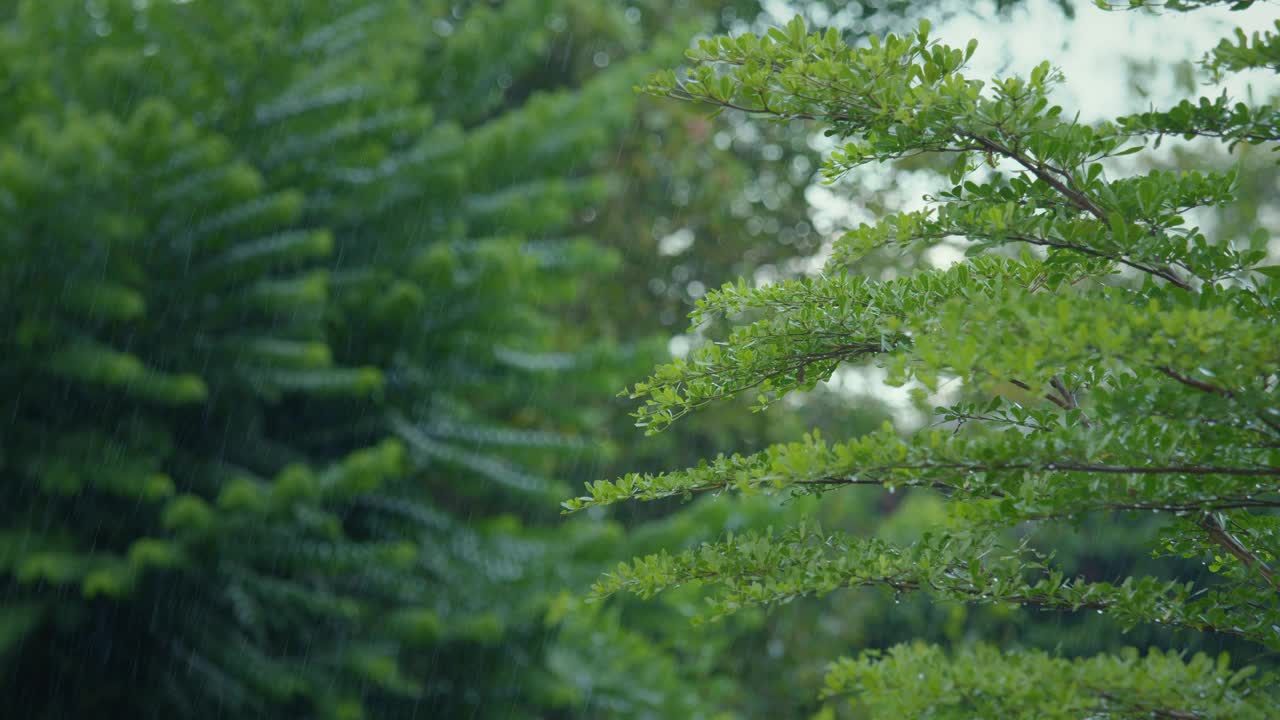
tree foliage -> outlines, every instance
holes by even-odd
[[[551,613],[564,586],[585,583],[620,537],[615,529],[582,522],[559,527],[553,503],[565,490],[548,472],[584,454],[592,417],[562,386],[569,371],[586,387],[611,354],[558,323],[554,312],[615,259],[575,233],[578,209],[609,197],[613,183],[599,168],[636,107],[627,89],[677,44],[600,72],[562,78],[545,68],[574,21],[622,22],[622,8],[532,0],[498,4],[426,1],[36,2],[0,11],[0,382],[0,697],[14,716],[250,717],[544,716],[551,711],[698,717],[716,695],[696,693],[650,636],[622,629],[615,619]]]
[[[690,583],[710,594],[709,617],[849,587],[873,586],[955,600],[1103,613],[1128,627],[1161,624],[1239,640],[1268,654],[1280,650],[1280,515],[1280,365],[1277,314],[1280,274],[1268,261],[1267,232],[1232,238],[1194,224],[1198,209],[1230,206],[1238,190],[1234,169],[1126,172],[1121,156],[1153,152],[1163,135],[1216,137],[1227,143],[1275,144],[1275,106],[1208,98],[1095,125],[1080,124],[1051,99],[1061,74],[1045,62],[1026,74],[982,82],[963,73],[976,44],[957,49],[932,39],[927,21],[916,32],[849,45],[836,30],[811,34],[799,19],[780,29],[701,41],[685,76],[661,72],[645,86],[652,93],[787,122],[812,121],[841,141],[822,166],[831,181],[868,166],[923,154],[947,159],[947,182],[921,211],[895,214],[843,234],[822,274],[761,287],[732,283],[700,300],[692,323],[725,318],[733,329],[633,386],[637,424],[655,433],[708,403],[752,393],[762,408],[797,390],[812,388],[847,363],[877,363],[892,382],[936,393],[945,382],[964,386],[959,399],[936,409],[940,424],[903,437],[889,427],[861,439],[830,443],[817,434],[752,455],[722,456],[689,469],[592,483],[566,510],[700,493],[813,494],[862,484],[931,493],[947,500],[948,520],[906,545],[824,530],[810,521],[782,530],[733,534],[681,553],[660,552],[620,566],[598,582],[597,598],[627,590],[645,597]],[[971,650],[949,660],[934,650],[903,647],[883,657],[868,656],[835,664],[829,683],[874,716],[970,716],[1262,717],[1277,700],[1271,687],[1202,658],[1153,653],[1067,662],[1043,656]],[[1131,575],[1105,580],[1066,576],[1036,539],[1059,522],[1101,515],[1125,524],[1139,512],[1163,520],[1150,552],[1209,564],[1212,579]],[[951,267],[878,282],[854,274],[860,260],[873,251],[912,250],[963,240],[969,258]],[[1213,74],[1276,66],[1276,31],[1224,41],[1202,63]],[[1002,692],[1029,677],[1043,678],[1039,693]],[[929,693],[907,688],[911,677],[928,678]]]

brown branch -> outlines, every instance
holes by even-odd
[[[1071,187],[1057,178],[1041,163],[1035,163],[1025,156],[1002,144],[984,136],[973,133],[958,133],[968,137],[993,152],[1013,160],[1070,200],[1080,209],[1090,214],[1103,223],[1109,223],[1108,215],[1083,193]]]
[[[985,150],[1013,160],[1068,199],[1072,205],[1104,223],[1110,223],[1108,214],[1082,192],[1072,187],[1072,176],[1068,171],[1040,162],[1036,162],[1016,150],[983,135],[952,129],[951,133],[958,138],[974,141],[975,146],[948,147],[942,139],[937,140],[936,147],[925,148],[921,151],[940,152],[965,152],[975,150]],[[668,93],[674,98],[714,105],[756,115],[768,115],[783,118],[853,123],[856,118],[837,112],[816,113],[799,111],[789,112],[772,108],[762,99],[762,107],[750,107],[708,95],[694,95],[681,83]],[[1121,263],[1139,271],[1157,276],[1184,290],[1191,290],[1193,286],[1168,267],[1152,267],[1128,259],[1123,256],[1115,256],[1070,243],[1057,243],[1044,239],[1034,242],[1029,238],[1011,238],[1039,245],[1068,249]],[[1067,182],[1056,177],[1054,173],[1061,174]],[[819,99],[809,99],[816,104],[821,104]]]
[[[1079,409],[1073,393],[1069,392],[1058,377],[1054,376],[1050,383],[1061,393],[1061,397],[1052,393],[1047,393],[1042,397],[1066,411]],[[1028,391],[1032,388],[1025,382],[1012,378],[1009,382],[1017,387]],[[1088,418],[1082,416],[1082,424],[1086,427],[1090,427],[1091,423]]]
[[[1198,524],[1205,530],[1211,540],[1225,549],[1249,569],[1257,572],[1278,592],[1280,592],[1280,581],[1275,572],[1261,559],[1229,532],[1215,513],[1204,513]]]
[[[1077,401],[1074,393],[1069,389],[1066,386],[1059,376],[1056,375],[1052,377],[1050,382],[1052,387],[1059,392],[1064,404],[1067,409],[1078,409]]]
[[[1054,175],[1050,168],[1043,163],[1037,163],[1024,155],[996,141],[976,133],[960,132],[959,134],[976,142],[991,151],[1014,161],[1069,200],[1079,209],[1089,214],[1102,223],[1109,224],[1110,219],[1107,213],[1082,192],[1074,188]],[[1119,261],[1134,268],[1162,278],[1184,290],[1191,290],[1192,286],[1180,277],[1169,267],[1148,267],[1120,257],[1112,257],[1096,251],[1088,253]],[[1060,246],[1079,251],[1083,250],[1082,246],[1064,244]],[[1054,169],[1069,179],[1070,175],[1065,170]]]
[[[893,478],[886,474],[898,471],[956,470],[962,472],[996,472],[1016,470],[1034,470],[1136,475],[1167,474],[1243,476],[1248,477],[1265,477],[1280,476],[1280,468],[1272,467],[1249,468],[1212,466],[1119,466],[1077,463],[1012,463],[993,465],[954,463],[919,463],[864,468],[846,474],[797,479],[787,484],[799,486],[880,486],[898,484],[907,487],[928,487],[933,489],[953,491],[964,488],[955,483],[941,480],[914,480],[910,478]],[[1189,512],[1253,507],[1264,508],[1280,507],[1280,501],[1220,497],[1200,503],[1106,503],[1096,506],[1090,510],[1159,510],[1167,512]],[[674,488],[653,498],[730,489],[734,482],[730,480]],[[987,493],[992,497],[1004,497],[998,489],[990,488]],[[644,494],[638,491],[633,498]]]
[[[1032,245],[1065,249],[1094,257],[1117,262],[1142,272],[1162,278],[1186,291],[1192,287],[1170,270],[1152,267],[1129,259],[1122,255],[1112,255],[1081,245],[1031,236],[1015,235],[1009,235],[1009,239],[1027,243]]]
[[[1259,467],[1255,468],[1199,465],[1125,466],[1064,462],[1048,462],[1044,463],[1013,463],[989,465],[956,463],[950,463],[886,466],[872,470],[955,469],[978,472],[1014,470],[1034,470],[1088,472],[1106,474],[1137,474],[1141,475],[1158,474],[1217,475],[1256,477],[1280,476],[1280,467]]]
[[[901,574],[864,576],[850,575],[840,579],[836,587],[849,588],[885,586],[897,592],[931,591],[941,595],[978,602],[995,602],[1037,606],[1049,610],[1072,612],[1083,610],[1107,611],[1118,603],[1111,599],[1082,600],[1072,601],[1041,592],[1035,592],[1033,587],[1000,596],[992,595],[992,577],[984,577],[981,583],[966,582],[962,579],[969,576],[969,567],[954,565],[942,572],[941,576],[953,584],[924,581]],[[762,578],[770,576],[776,568],[772,567],[741,568],[736,573],[713,570],[686,573],[686,578],[702,580],[738,580],[746,578]],[[1165,622],[1174,626],[1257,640],[1257,637],[1240,628],[1214,625],[1190,618],[1176,617]],[[813,589],[801,589],[774,597],[811,595]],[[1171,718],[1180,718],[1176,715],[1165,715]]]
[[[1226,399],[1235,400],[1237,395],[1234,391],[1200,380],[1185,375],[1168,366],[1160,366],[1156,370],[1182,384],[1196,389],[1206,393],[1217,395]],[[1280,433],[1280,424],[1266,417],[1261,411],[1255,412],[1258,419],[1274,431]]]
[[[1207,393],[1219,395],[1226,398],[1233,398],[1235,394],[1231,391],[1214,385],[1207,382],[1201,381],[1182,374],[1168,366],[1161,366],[1156,369],[1163,374],[1183,384]]]
[[[1062,407],[1067,410],[1079,410],[1079,406],[1075,393],[1067,387],[1058,375],[1054,375],[1051,379],[1051,385],[1057,390],[1061,397],[1063,402]],[[1080,417],[1082,425],[1086,428],[1092,427],[1092,422],[1082,411]]]

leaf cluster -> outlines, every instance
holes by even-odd
[[[1045,62],[1027,73],[980,82],[963,74],[974,45],[960,49],[934,41],[927,21],[914,33],[848,45],[837,31],[810,33],[799,18],[781,29],[702,41],[685,76],[659,72],[645,91],[782,122],[810,121],[840,142],[823,164],[829,181],[845,177],[863,166],[924,154],[946,158],[948,185],[921,211],[891,215],[841,235],[822,274],[759,287],[731,283],[705,296],[691,317],[695,327],[723,317],[731,329],[629,389],[638,425],[654,433],[709,403],[753,392],[760,408],[829,378],[842,366],[871,363],[885,368],[890,382],[936,393],[946,382],[962,386],[958,399],[936,409],[937,424],[903,437],[891,427],[850,441],[829,443],[816,434],[751,455],[723,456],[684,470],[589,483],[586,494],[563,503],[569,513],[598,505],[709,493],[806,494],[857,486],[915,489],[947,500],[950,528],[902,546],[800,526],[779,532],[736,534],[679,554],[657,553],[620,566],[597,583],[597,597],[630,591],[644,597],[690,583],[706,590],[711,617],[843,588],[870,586],[966,602],[1027,604],[1060,611],[1096,610],[1128,625],[1165,624],[1236,638],[1276,651],[1280,588],[1275,512],[1280,505],[1280,371],[1276,271],[1262,248],[1188,224],[1193,210],[1230,206],[1239,192],[1236,171],[1158,170],[1116,176],[1114,158],[1152,150],[1163,134],[1216,136],[1228,144],[1269,141],[1270,107],[1204,99],[1095,126],[1079,123],[1051,101],[1061,75]],[[1142,575],[1103,582],[1062,576],[1049,554],[1034,553],[1027,543],[1048,521],[1152,512],[1166,521],[1153,552],[1203,560],[1217,575],[1208,585]],[[1115,677],[1094,687],[1068,685],[1066,707],[1123,715],[1228,716],[1236,699],[1258,713],[1267,701],[1245,693],[1218,709],[1124,685],[1115,659],[1098,659]],[[968,258],[952,267],[878,281],[856,274],[864,256],[882,248],[916,249],[944,242],[965,244]],[[1213,73],[1271,66],[1274,34],[1241,35],[1219,46],[1204,64]],[[1034,715],[1020,700],[1007,698],[989,706],[960,703],[963,713]],[[1203,682],[1213,682],[1213,664],[1170,659]],[[987,681],[976,676],[951,689],[954,699]],[[937,709],[952,701],[938,696],[925,702]]]

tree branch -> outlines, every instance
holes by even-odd
[[[1236,400],[1236,393],[1228,389],[1203,381],[1192,378],[1179,372],[1168,366],[1161,366],[1156,370],[1180,383],[1206,393],[1217,395],[1232,400]],[[1274,431],[1280,434],[1280,423],[1269,419],[1262,412],[1254,412],[1259,420]]]
[[[1214,542],[1225,549],[1249,569],[1257,572],[1278,592],[1280,592],[1280,581],[1275,572],[1260,558],[1230,533],[1224,526],[1216,513],[1208,512],[1202,515],[1198,524]]]
[[[1085,194],[1054,176],[1053,171],[1042,163],[1035,162],[1024,155],[996,141],[977,133],[959,133],[993,152],[1013,160],[1069,200],[1079,209],[1087,213],[1106,225],[1110,223],[1110,216]],[[1088,254],[1107,257],[1148,273],[1156,275],[1184,290],[1191,290],[1192,286],[1169,267],[1148,267],[1120,258],[1113,258],[1097,251],[1092,251]],[[1079,251],[1084,250],[1081,246],[1062,244],[1062,246]],[[1071,176],[1063,170],[1056,170],[1069,178]]]

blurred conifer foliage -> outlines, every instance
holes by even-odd
[[[498,3],[391,0],[196,1],[31,0],[0,11],[0,413],[0,693],[6,716],[60,718],[89,713],[126,717],[544,717],[551,712],[696,717],[715,694],[689,683],[653,644],[606,617],[552,634],[556,595],[598,567],[611,526],[557,521],[554,506],[565,486],[548,478],[555,459],[581,454],[590,419],[572,399],[571,377],[588,387],[579,359],[596,351],[560,329],[554,310],[574,298],[582,277],[611,268],[614,256],[573,235],[575,209],[603,200],[612,186],[596,169],[634,110],[640,68],[674,60],[685,41],[575,76],[550,62],[582,17],[625,27],[624,8],[535,0]]]
[[[895,385],[914,383],[921,398],[959,380],[959,399],[935,409],[937,423],[904,437],[890,427],[853,439],[830,441],[818,433],[758,453],[717,457],[681,471],[631,474],[594,484],[564,505],[569,512],[626,502],[727,493],[755,496],[813,495],[865,485],[932,498],[944,511],[908,537],[874,537],[834,530],[806,518],[785,527],[735,533],[684,551],[659,551],[619,566],[596,584],[595,597],[700,589],[710,620],[848,588],[880,588],[895,595],[922,593],[946,602],[1104,615],[1126,628],[1158,627],[1231,641],[1265,666],[1280,648],[1280,423],[1276,268],[1263,228],[1195,226],[1196,211],[1230,208],[1244,196],[1237,167],[1138,170],[1118,158],[1153,151],[1166,136],[1219,139],[1228,147],[1280,143],[1274,103],[1234,101],[1225,93],[1095,125],[1080,124],[1052,100],[1061,75],[1046,62],[1020,75],[981,81],[964,74],[976,43],[957,48],[931,38],[927,21],[914,32],[851,43],[835,29],[812,34],[799,17],[784,28],[701,41],[687,73],[659,72],[646,86],[654,94],[792,123],[811,120],[838,142],[822,169],[833,182],[869,164],[928,154],[948,161],[927,208],[866,223],[841,235],[822,273],[773,284],[731,283],[705,294],[690,317],[694,326],[728,329],[630,388],[638,424],[657,433],[706,406],[744,395],[764,408],[824,380],[845,364],[878,363]],[[1129,650],[1077,659],[969,644],[952,652],[918,643],[871,651],[832,664],[824,694],[859,717],[1268,718],[1277,706],[1275,677],[1204,655]],[[1066,573],[1050,541],[1098,516],[1115,525],[1111,541],[1147,543],[1146,552],[1184,564],[1102,578]],[[1240,30],[1214,48],[1200,63],[1208,76],[1278,67],[1277,27]],[[957,240],[967,244],[965,261],[878,281],[856,272],[871,252],[914,251]],[[1167,3],[1175,11],[1209,3]]]

